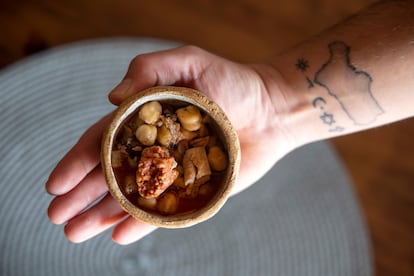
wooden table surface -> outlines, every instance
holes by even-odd
[[[326,0],[273,0],[169,0],[134,1],[130,0],[111,1],[75,0],[70,1],[42,0],[35,1],[25,0],[0,0],[0,69],[29,54],[54,46],[83,39],[119,36],[145,36],[169,39],[197,45],[231,59],[244,62],[260,62],[281,51],[336,23],[370,4],[371,0],[332,1]],[[350,173],[370,231],[374,255],[375,275],[414,275],[414,118],[398,123],[332,140]]]

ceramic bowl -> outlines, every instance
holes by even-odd
[[[103,136],[101,151],[101,161],[105,177],[109,191],[113,197],[128,214],[137,219],[159,227],[170,228],[178,228],[187,227],[204,221],[215,215],[224,204],[228,198],[234,185],[238,173],[240,161],[240,148],[237,134],[223,110],[214,102],[197,90],[182,87],[164,86],[150,88],[140,92],[124,101],[115,111],[112,119]],[[147,211],[132,203],[123,193],[116,179],[112,164],[112,160],[111,156],[113,149],[115,140],[124,122],[133,116],[142,105],[151,101],[171,101],[194,105],[211,117],[215,129],[228,155],[228,166],[224,172],[217,191],[210,201],[203,207],[194,211],[172,215],[164,215],[154,212]]]

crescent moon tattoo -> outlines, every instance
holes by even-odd
[[[326,104],[326,103],[325,99],[321,97],[316,97],[318,98],[315,98],[312,102],[313,107],[316,108],[321,107],[321,106]]]

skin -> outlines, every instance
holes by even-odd
[[[123,80],[109,95],[109,100],[117,106],[129,96],[149,87],[160,85],[176,85],[189,87],[202,91],[221,106],[238,132],[242,155],[240,172],[234,195],[257,181],[281,158],[296,148],[312,142],[379,126],[413,116],[414,67],[410,61],[414,58],[413,40],[414,34],[414,5],[409,1],[394,1],[376,4],[352,18],[276,57],[267,64],[241,64],[233,62],[193,46],[187,46],[165,51],[141,55],[133,59]],[[112,238],[116,243],[125,244],[137,241],[155,229],[154,227],[129,217],[108,194],[99,161],[100,143],[103,131],[110,119],[110,113],[85,132],[74,147],[65,155],[52,172],[46,184],[46,191],[55,196],[48,209],[49,220],[57,224],[65,223],[65,234],[71,242],[82,242],[113,226]],[[241,120],[239,114],[246,114]],[[100,202],[93,204],[101,196]]]

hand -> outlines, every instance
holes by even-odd
[[[276,99],[283,99],[282,94],[274,80],[278,78],[276,69],[266,65],[244,65],[232,62],[192,46],[187,46],[171,50],[137,56],[131,63],[124,79],[109,95],[110,101],[117,105],[128,97],[140,90],[157,85],[173,85],[191,87],[204,93],[221,106],[238,132],[241,145],[241,168],[234,193],[241,191],[259,179],[283,156],[295,147],[288,130],[284,125],[281,114],[286,108],[282,100],[275,104]],[[59,224],[66,222],[65,233],[70,241],[81,242],[94,236],[114,225],[112,238],[116,242],[122,244],[133,243],[156,228],[127,216],[107,192],[106,185],[99,162],[100,144],[102,133],[112,115],[108,115],[91,127],[59,163],[51,174],[46,185],[46,190],[55,197],[49,207],[48,213],[52,222]],[[96,204],[89,206],[102,196],[104,197]]]

